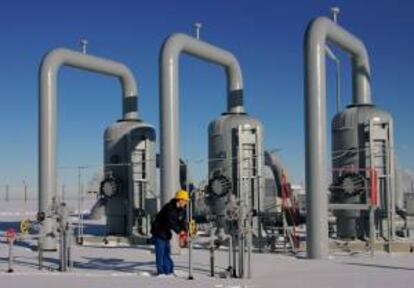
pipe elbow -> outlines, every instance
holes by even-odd
[[[359,66],[364,66],[368,71],[369,73],[370,67],[369,54],[367,49],[365,45],[362,41],[358,39],[358,43],[357,47],[358,49],[352,56],[355,60]]]
[[[172,59],[176,59],[180,53],[181,53],[184,48],[186,44],[191,38],[188,36],[182,33],[176,33],[167,37],[164,42],[161,49],[161,58],[164,63],[168,62]]]
[[[53,72],[55,73],[59,68],[61,66],[62,66],[65,60],[66,55],[69,50],[64,48],[56,48],[46,53],[42,59],[40,67],[40,73],[43,74]]]
[[[325,29],[330,25],[334,24],[334,22],[330,19],[329,18],[324,16],[319,16],[321,17],[317,17],[312,20],[311,21],[310,26],[311,26],[318,31],[321,31]]]
[[[132,119],[130,120],[138,119],[138,86],[136,80],[132,71],[125,64],[117,62],[116,69],[118,72],[118,78],[121,84],[123,96],[123,118],[126,119]]]
[[[232,53],[228,52],[227,53],[226,59],[228,59],[228,63],[226,63],[226,72],[228,76],[229,80],[229,87],[230,91],[243,90],[243,79],[241,67],[239,62],[235,56]]]
[[[138,96],[138,86],[136,80],[132,71],[124,64],[123,63],[119,63],[119,69],[120,73],[119,78],[124,91],[123,92],[125,97]]]
[[[183,46],[183,44],[189,41],[192,41],[193,39],[193,38],[183,33],[174,33],[170,35],[169,35],[166,40],[165,43],[168,43],[168,45],[175,46]]]
[[[305,35],[305,45],[309,47],[311,45],[316,45],[323,44],[326,40],[328,32],[328,27],[333,23],[329,18],[325,17],[318,17],[312,20],[311,20],[306,30]]]
[[[216,47],[206,42],[204,42],[189,36],[183,33],[176,33],[169,36],[164,42],[161,49],[160,61],[161,68],[176,64],[179,55],[183,52],[217,63],[225,67],[229,79],[230,85],[229,87],[231,91],[243,89],[243,80],[240,65],[236,57],[228,51]]]
[[[351,53],[352,57],[356,59],[356,61],[365,65],[369,66],[369,58],[367,49],[365,45],[361,40],[354,36],[327,17],[321,16],[323,17],[318,17],[312,20],[308,26],[306,33],[305,32],[307,45],[324,44],[328,40],[336,42],[341,46],[347,46],[344,39],[351,39],[352,44],[346,49]],[[337,38],[342,38],[339,40],[335,38]],[[340,37],[337,36],[341,35]]]

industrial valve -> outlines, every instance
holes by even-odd
[[[191,219],[188,224],[188,233],[189,237],[194,238],[196,237],[198,230],[196,221],[193,219]]]
[[[240,219],[240,216],[241,218],[243,212],[240,205],[240,201],[237,200],[234,195],[231,195],[229,200],[226,204],[225,209],[225,216],[228,223],[230,225],[236,224]]]
[[[36,218],[36,219],[39,223],[44,221],[46,217],[46,213],[42,211],[41,211],[37,213]]]
[[[29,234],[31,228],[31,224],[29,219],[27,218],[20,220],[20,232],[23,234]]]

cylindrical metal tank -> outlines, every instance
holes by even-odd
[[[107,230],[109,235],[130,235],[133,233],[148,235],[149,231],[148,215],[153,215],[157,212],[156,177],[156,136],[155,129],[150,125],[138,120],[121,120],[106,128],[104,135],[104,166],[105,178],[101,185],[101,196],[107,198],[106,210],[107,222]]]
[[[226,204],[231,194],[236,196],[236,199],[242,199],[247,204],[249,208],[259,211],[263,205],[261,191],[263,191],[263,182],[262,173],[264,165],[263,152],[263,128],[260,121],[243,113],[235,114],[224,114],[210,123],[208,132],[209,138],[209,154],[208,177],[209,181],[207,202],[210,208],[211,213],[215,216],[218,228],[225,228]]]
[[[386,216],[389,211],[393,211],[394,201],[393,197],[394,187],[394,171],[392,119],[390,114],[373,105],[351,105],[335,116],[332,122],[332,172],[333,176],[331,190],[331,202],[342,204],[365,204],[369,203],[371,189],[370,185],[371,169],[375,169],[378,176],[378,204],[377,221]],[[337,218],[338,238],[350,238],[363,237],[369,234],[368,212],[359,210],[337,210],[333,212]]]

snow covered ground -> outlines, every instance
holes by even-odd
[[[198,249],[194,251],[194,274],[195,280],[187,280],[188,250],[183,250],[181,255],[175,256],[176,268],[179,277],[158,278],[151,276],[155,269],[151,247],[140,246],[132,247],[75,246],[73,250],[74,268],[72,272],[63,273],[56,271],[58,264],[58,253],[46,253],[44,264],[51,269],[39,271],[37,265],[37,253],[30,249],[33,242],[18,242],[14,250],[15,258],[14,273],[6,273],[8,257],[8,247],[1,237],[0,246],[0,287],[63,287],[119,287],[123,288],[132,287],[212,287],[216,288],[245,287],[350,287],[414,287],[414,254],[379,254],[372,258],[367,254],[362,253],[353,256],[342,254],[332,255],[329,260],[309,260],[302,257],[292,257],[274,254],[253,254],[253,278],[249,280],[210,278],[209,273],[210,269],[208,251]],[[9,203],[0,203],[0,233],[10,227],[17,227],[19,220],[28,216],[33,217],[36,210],[36,203],[29,203],[25,205],[20,202]],[[217,252],[216,267],[217,272],[223,271],[227,266],[227,254],[223,252]],[[71,203],[72,207],[77,207],[76,203]]]

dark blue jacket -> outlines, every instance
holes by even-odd
[[[172,234],[171,230],[178,234],[181,231],[186,231],[187,227],[186,218],[186,208],[178,208],[176,203],[176,199],[172,199],[169,203],[165,204],[163,208],[160,210],[152,224],[151,229],[152,236],[155,237],[161,238],[165,240],[169,240],[172,238]]]

